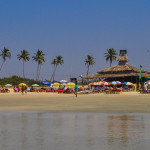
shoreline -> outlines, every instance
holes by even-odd
[[[68,94],[46,93],[28,93],[27,95],[23,95],[20,93],[1,93],[0,96],[0,111],[12,111],[33,112],[74,112],[105,113],[150,113],[150,95],[148,94],[141,94],[134,92],[127,92],[129,93],[111,94],[111,95],[99,93],[100,94],[96,94],[78,95],[77,99],[74,94]]]

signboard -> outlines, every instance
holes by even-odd
[[[127,50],[120,50],[120,54],[123,55],[127,54]]]
[[[77,84],[77,78],[70,78],[70,81],[76,84]]]

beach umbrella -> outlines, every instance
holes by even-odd
[[[60,83],[55,82],[54,84],[53,82],[53,86],[60,86]]]
[[[43,82],[44,85],[50,86],[52,84],[48,82]]]
[[[40,85],[36,84],[34,84],[30,86],[34,87],[38,87]]]
[[[122,83],[119,81],[114,81],[110,82],[112,85],[120,85]]]
[[[17,86],[21,86],[19,87],[23,86],[27,86],[27,84],[25,83],[21,83]]]
[[[60,83],[67,83],[67,80],[60,80]]]
[[[66,86],[70,86],[74,87],[75,85],[75,83],[70,82],[66,84]]]
[[[98,85],[102,85],[102,83],[104,82],[100,81],[96,83],[98,83]]]
[[[67,84],[65,83],[61,83],[62,86],[65,86]]]
[[[150,80],[149,80],[144,83],[146,84],[150,84]]]
[[[11,87],[13,85],[9,84],[6,84],[5,87]]]
[[[122,84],[126,85],[133,86],[133,83],[129,82],[125,82]]]
[[[106,86],[110,86],[112,84],[108,82],[104,82],[100,85]]]
[[[92,86],[93,85],[101,85],[97,82],[93,82],[89,84]]]

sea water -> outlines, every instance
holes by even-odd
[[[150,150],[150,114],[139,114],[121,113],[112,114],[110,113],[106,114],[102,113],[58,113],[28,112],[10,112],[0,111],[0,150]]]

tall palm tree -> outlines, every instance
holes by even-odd
[[[25,78],[24,64],[25,62],[30,60],[29,54],[30,55],[28,51],[26,50],[22,50],[20,55],[19,53],[17,56],[17,57],[20,62],[21,58],[23,62],[23,77]]]
[[[93,56],[89,55],[87,55],[87,58],[85,60],[85,65],[87,65],[87,77],[89,73],[90,66],[93,66],[95,63],[94,59],[95,59]]]
[[[110,68],[112,63],[112,62],[117,60],[115,59],[117,58],[116,55],[118,55],[115,49],[113,48],[109,48],[111,49],[107,49],[107,53],[103,53],[106,55],[104,56],[106,59],[106,61],[110,61]]]
[[[56,69],[58,66],[59,65],[63,65],[64,63],[63,57],[59,55],[60,56],[56,56],[56,59],[55,57],[51,63],[53,66],[54,64],[54,70],[52,75],[51,80],[53,79],[53,81],[54,81]]]
[[[1,52],[0,56],[2,56],[3,61],[1,65],[0,70],[1,71],[4,64],[7,58],[11,59],[9,58],[11,58],[11,53],[9,49],[4,47],[3,51],[2,49]]]
[[[45,60],[44,55],[45,55],[41,50],[37,50],[37,51],[33,57],[32,57],[34,62],[35,60],[38,64],[37,69],[37,73],[36,80],[39,80],[40,73],[41,69],[42,63],[46,61]]]

